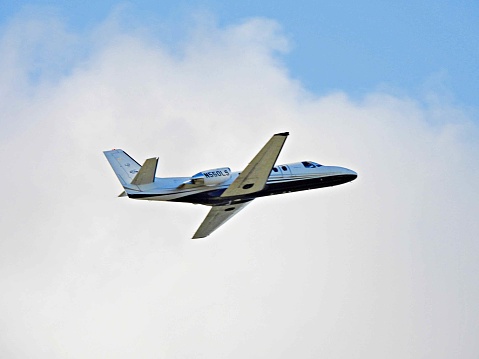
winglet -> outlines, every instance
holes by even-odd
[[[131,184],[136,185],[142,185],[149,184],[153,182],[154,182],[156,170],[158,162],[158,158],[149,158],[151,159],[147,159],[136,175],[131,182]]]

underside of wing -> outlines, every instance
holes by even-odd
[[[287,137],[290,133],[287,132],[283,133],[279,133],[274,135],[253,159],[248,165],[233,182],[223,193],[220,197],[229,197],[240,196],[261,191],[264,187],[272,169],[277,159]]]
[[[208,214],[194,235],[193,239],[203,238],[209,235],[226,222],[252,201],[250,201],[241,203],[229,205],[216,206],[212,207]]]

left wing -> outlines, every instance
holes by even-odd
[[[229,205],[213,206],[208,214],[194,235],[192,239],[197,239],[206,237],[222,225],[236,214],[252,201],[250,201],[241,203]]]

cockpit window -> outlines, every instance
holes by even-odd
[[[274,172],[278,172],[278,169],[275,167],[273,167],[273,170]]]
[[[302,163],[305,168],[310,168],[321,167],[321,165],[317,163],[308,161],[303,161]]]
[[[302,163],[305,168],[315,168],[316,166],[312,163],[308,161],[303,161]]]

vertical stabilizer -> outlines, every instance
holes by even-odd
[[[139,164],[125,152],[120,149],[115,149],[108,151],[103,151],[106,157],[118,178],[121,183],[124,187],[128,187],[131,183],[141,168],[140,164]]]

